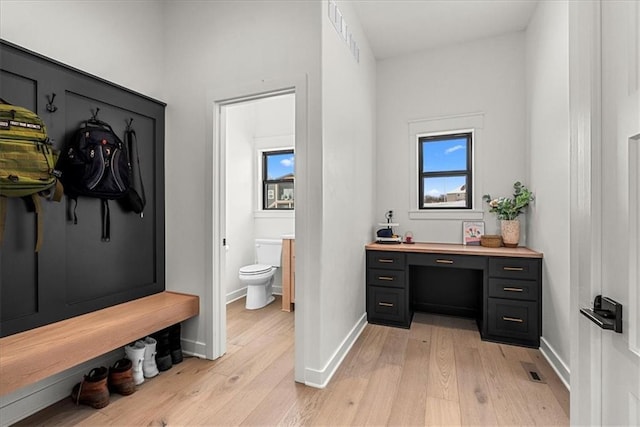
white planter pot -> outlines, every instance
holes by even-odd
[[[501,220],[501,234],[503,239],[503,243],[505,247],[517,247],[519,242],[520,234],[520,223],[518,219],[513,220]]]

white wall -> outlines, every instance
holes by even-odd
[[[107,0],[78,1],[72,0],[49,1],[45,0],[1,0],[0,5],[0,38],[133,90],[157,99],[164,99],[163,73],[164,59],[164,46],[163,3],[152,0],[141,0],[133,2],[120,3],[121,7],[114,7],[114,2]]]
[[[296,322],[296,333],[315,343],[319,342],[317,326],[305,327],[320,324],[315,303],[305,307],[305,300],[318,301],[307,297],[319,288],[320,266],[305,259],[319,259],[322,206],[321,114],[320,45],[320,4],[315,2],[291,2],[285,1],[251,2],[223,1],[215,2],[179,1],[166,3],[165,39],[167,119],[167,138],[166,155],[173,160],[166,172],[167,289],[196,294],[204,301],[212,293],[212,245],[217,246],[221,237],[206,232],[218,213],[209,214],[214,204],[211,188],[212,178],[217,171],[211,160],[214,126],[213,101],[232,97],[254,93],[274,82],[301,77],[307,83],[303,99],[307,120],[304,141],[296,141],[297,177],[296,230],[305,230],[304,234],[296,233],[296,246],[303,249],[296,259],[297,283],[296,319],[304,313],[305,322]],[[211,315],[218,317],[219,313],[202,313],[200,317],[184,327],[184,332],[194,343],[196,351],[203,353],[206,345],[213,339]],[[203,182],[202,186],[185,187],[181,182],[186,173],[193,182]],[[306,352],[296,348],[297,357],[306,358]],[[297,359],[297,373],[301,369]]]
[[[373,219],[373,201],[375,129],[375,61],[350,2],[337,2],[360,49],[360,63],[356,62],[348,47],[336,32],[328,17],[328,3],[323,1],[322,22],[322,47],[323,189],[323,211],[322,258],[317,261],[322,264],[319,315],[321,339],[317,352],[316,369],[321,369],[316,381],[327,381],[340,356],[364,323],[365,307],[365,294],[364,245],[371,240],[371,223]]]
[[[417,208],[417,196],[409,190],[418,177],[412,173],[411,150],[417,150],[417,142],[409,141],[409,126],[418,121],[452,117],[474,113],[483,113],[482,139],[475,144],[476,160],[474,167],[475,179],[474,186],[479,195],[488,193],[494,196],[508,196],[512,194],[514,181],[526,181],[526,157],[525,152],[526,130],[525,105],[525,55],[524,32],[511,34],[379,61],[377,72],[377,178],[375,182],[376,208],[376,222],[384,221],[384,211],[393,210],[401,233],[407,230],[413,231],[415,241],[462,243],[462,219],[448,213],[444,219],[409,219],[409,210]],[[487,212],[484,216],[486,234],[495,234],[498,228],[496,216]],[[482,212],[479,212],[474,220],[483,220]],[[487,210],[483,203],[473,209]],[[521,237],[520,245],[526,244],[526,237]]]
[[[226,287],[227,301],[235,299],[247,293],[238,277],[238,271],[241,266],[253,263],[254,250],[253,241],[255,235],[254,226],[254,209],[255,175],[253,171],[255,165],[253,144],[256,113],[256,105],[254,101],[249,103],[236,104],[226,107],[226,202],[225,206],[226,214],[226,237],[228,248],[225,248],[225,271],[223,283]]]
[[[530,188],[536,193],[536,202],[530,207],[529,224],[529,247],[544,253],[542,284],[543,334],[541,346],[565,381],[568,383],[570,352],[570,297],[569,215],[570,211],[569,141],[569,89],[568,38],[569,28],[568,5],[566,1],[540,2],[526,32],[526,62],[528,126],[527,149]]]

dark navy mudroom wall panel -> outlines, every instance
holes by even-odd
[[[22,199],[9,199],[4,241],[0,249],[0,336],[5,336],[165,290],[164,265],[164,104],[160,102],[0,40],[0,98],[35,111],[43,118],[55,148],[62,150],[77,128],[98,109],[98,118],[110,124],[123,141],[127,121],[133,119],[132,126],[136,131],[141,168],[147,201],[143,217],[123,209],[117,201],[110,201],[111,221],[111,242],[101,242],[101,208],[99,199],[80,197],[77,205],[65,196],[60,203],[43,201],[44,241],[40,253],[34,253],[36,233],[34,213],[28,212]],[[47,111],[48,99],[54,92],[56,112]],[[72,217],[74,208],[79,222],[73,225]]]

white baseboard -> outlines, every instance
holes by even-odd
[[[241,289],[239,289],[230,293],[226,294],[226,304],[228,304],[242,298],[246,296],[247,288],[245,287]],[[278,286],[274,286],[273,289],[273,294],[278,295],[282,295],[282,287]]]
[[[248,288],[244,287],[242,288],[226,294],[226,303],[228,304],[246,296],[247,289]]]
[[[349,351],[362,332],[367,323],[366,320],[366,313],[364,313],[360,319],[356,323],[351,330],[343,340],[333,354],[323,369],[319,370],[308,368],[305,369],[305,384],[308,386],[318,388],[325,388]]]
[[[197,341],[189,340],[183,338],[181,341],[182,350],[184,354],[191,356],[197,357],[202,359],[206,359],[206,343],[201,342]]]
[[[540,345],[540,351],[559,377],[567,389],[570,390],[570,371],[568,366],[564,362],[558,355],[551,345],[541,336]]]
[[[101,366],[109,367],[113,365],[116,361],[124,356],[124,349],[118,349],[62,372],[54,375],[36,383],[22,388],[0,398],[0,411],[2,415],[0,419],[0,425],[7,426],[19,421],[69,396],[74,385],[82,380],[83,376],[89,373],[93,368]]]

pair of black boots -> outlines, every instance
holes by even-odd
[[[181,346],[181,324],[178,323],[151,335],[157,342],[156,353],[156,364],[159,371],[165,371],[169,369],[175,364],[182,362],[183,356]]]

